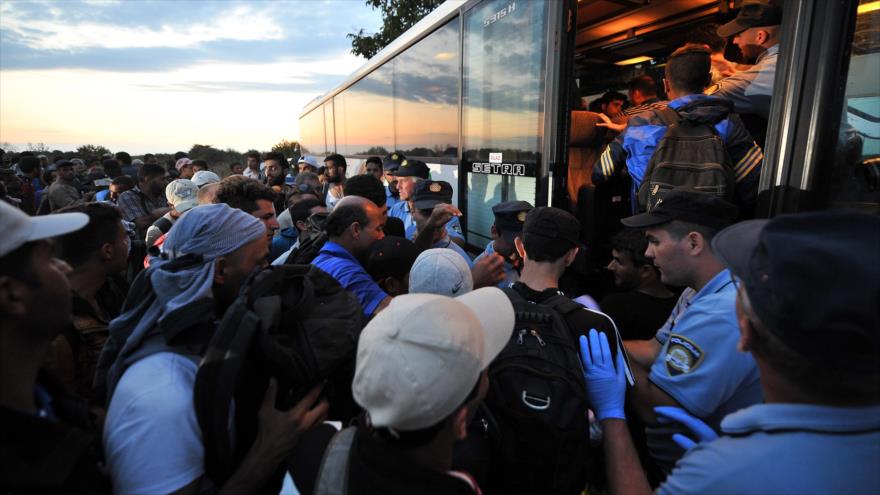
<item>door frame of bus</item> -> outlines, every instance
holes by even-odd
[[[821,208],[827,195],[841,121],[837,117],[842,114],[858,0],[831,2],[824,0],[801,0],[797,2],[786,2],[783,16],[781,40],[770,110],[763,168],[760,180],[757,215],[771,217],[780,214]],[[826,35],[837,32],[838,36]]]

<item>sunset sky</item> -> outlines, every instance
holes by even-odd
[[[44,143],[52,149],[69,150],[83,144],[97,144],[134,154],[187,150],[195,143],[242,150],[253,148],[264,150],[279,140],[299,138],[298,116],[305,103],[335,86],[366,61],[350,54],[350,42],[345,35],[361,28],[373,33],[381,26],[381,16],[359,0],[231,1],[134,1],[100,0],[31,2],[0,0],[0,143],[10,143],[22,151],[28,143]]]

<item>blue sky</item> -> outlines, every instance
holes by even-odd
[[[0,140],[23,148],[28,141],[65,149],[89,142],[136,153],[177,151],[196,143],[241,149],[266,149],[278,140],[298,138],[297,117],[304,104],[333,87],[366,61],[350,54],[350,42],[345,35],[361,28],[373,33],[381,25],[381,16],[359,0],[224,1],[193,1],[99,0],[34,2],[3,0],[0,4]]]

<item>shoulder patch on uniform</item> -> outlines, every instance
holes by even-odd
[[[720,82],[712,85],[704,91],[704,94],[708,95],[712,95],[717,92],[721,89],[721,84]]]
[[[691,372],[697,368],[703,360],[704,356],[704,351],[696,344],[692,341],[680,335],[674,334],[669,336],[667,351],[664,360],[667,371],[671,377]]]

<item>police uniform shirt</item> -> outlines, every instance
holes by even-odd
[[[393,195],[392,194],[389,186],[385,185],[386,201],[386,205],[388,209],[390,215],[390,211],[393,207],[402,202],[399,198]]]
[[[766,120],[768,119],[770,103],[773,91],[779,48],[778,44],[770,47],[758,57],[755,65],[748,69],[736,73],[719,81],[706,90],[706,94],[724,98],[729,100],[733,103],[736,112],[742,114],[756,114]]]
[[[503,266],[504,278],[497,286],[499,288],[506,288],[511,286],[511,285],[519,280],[519,274],[513,265],[505,259]],[[482,259],[495,253],[494,246],[494,241],[490,241],[484,251],[474,259],[474,265]]]
[[[417,232],[416,224],[413,218],[410,210],[408,201],[399,200],[393,207],[389,207],[388,216],[398,218],[402,221],[404,225],[406,238],[414,242]],[[445,228],[447,235],[454,237],[464,239],[460,223],[458,217],[454,217],[446,224]]]
[[[658,488],[656,494],[722,494],[767,493],[781,494],[838,493],[845,494],[876,493],[880,487],[880,406],[852,407],[835,407],[805,404],[774,404],[755,405],[727,416],[721,424],[722,431],[728,435],[693,448],[681,459],[663,485]]]
[[[691,414],[702,419],[717,431],[723,417],[730,413],[763,401],[757,366],[751,354],[737,351],[739,330],[735,309],[736,290],[731,280],[729,271],[724,269],[690,298],[668,330],[668,336],[649,373],[649,380],[675,400]],[[671,433],[679,432],[676,425],[661,425],[647,428],[648,447],[660,468],[667,472],[684,452],[672,441]]]
[[[431,247],[432,249],[439,248],[443,248],[450,249],[461,255],[466,262],[469,268],[473,268],[474,264],[469,255],[459,246],[454,242],[447,236],[435,243]]]

